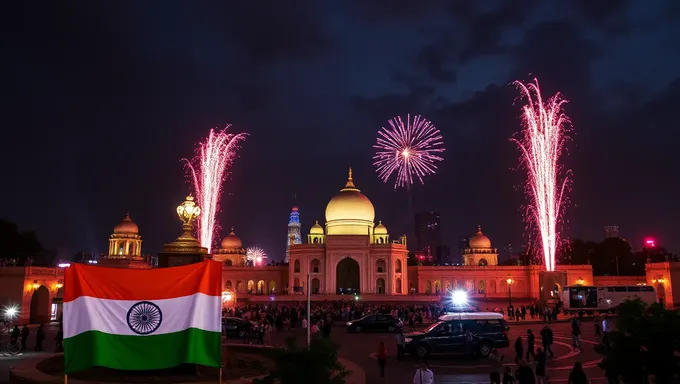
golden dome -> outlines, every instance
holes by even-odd
[[[128,212],[122,222],[115,226],[113,232],[115,234],[138,234],[139,232],[138,226],[131,220],[129,212]]]
[[[478,226],[478,230],[476,234],[470,239],[469,244],[470,248],[491,248],[491,242],[489,238],[483,234],[481,230],[481,226]]]
[[[375,211],[371,201],[364,195],[360,191],[353,183],[352,172],[350,167],[347,183],[345,187],[335,196],[331,199],[326,208],[325,214],[327,230],[328,235],[336,234],[347,235],[369,235],[374,223]]]
[[[234,232],[234,228],[232,226],[230,234],[224,238],[221,243],[221,249],[241,249],[243,245],[242,242],[239,237],[236,236]]]
[[[378,225],[374,228],[374,234],[377,235],[387,235],[388,233],[387,228],[383,225],[381,221],[380,221]]]
[[[316,221],[314,225],[311,228],[309,232],[309,234],[314,235],[323,235],[324,233],[323,227]]]

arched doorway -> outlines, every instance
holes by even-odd
[[[269,285],[269,293],[275,293],[276,291],[276,282],[274,280],[270,280]]]
[[[395,289],[395,293],[397,294],[401,294],[402,292],[402,283],[401,278],[397,278],[396,280]]]
[[[385,294],[385,280],[382,278],[378,278],[376,281],[376,293],[379,294]]]
[[[360,268],[358,263],[349,256],[338,263],[336,269],[336,289],[337,293],[360,293]]]
[[[261,295],[266,293],[266,289],[265,282],[264,280],[259,280],[257,284],[257,294]]]
[[[50,293],[47,287],[42,285],[33,292],[31,300],[30,309],[30,324],[39,324],[47,322],[50,320],[50,310],[49,305]]]
[[[320,293],[320,281],[318,278],[314,278],[311,282],[312,292],[313,294],[317,294]]]

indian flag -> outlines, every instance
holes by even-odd
[[[74,263],[65,271],[63,321],[65,372],[69,373],[99,366],[123,370],[148,370],[169,368],[185,363],[191,363],[219,368],[221,361],[221,283],[222,264],[214,261],[206,261],[201,263],[169,268],[143,270],[108,268]]]

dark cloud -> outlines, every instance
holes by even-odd
[[[470,24],[468,35],[467,44],[465,48],[460,55],[461,62],[464,63],[473,58],[482,55],[502,53],[507,49],[499,44],[499,41],[508,28],[519,26],[528,18],[531,10],[536,4],[536,0],[514,0],[516,1],[501,2],[499,7],[487,12],[482,13],[473,18]]]
[[[389,19],[415,19],[437,8],[446,3],[446,0],[424,1],[400,0],[374,0],[370,1],[356,0],[351,2],[350,8],[362,18],[369,20],[378,21]]]
[[[352,102],[355,108],[360,112],[364,114],[375,123],[383,121],[396,115],[400,115],[406,113],[424,113],[425,109],[429,108],[427,101],[434,93],[434,88],[423,86],[414,86],[409,89],[407,93],[386,95],[375,98],[368,98],[360,96],[353,97]]]
[[[613,35],[618,35],[628,33],[632,25],[624,13],[630,4],[630,0],[614,0],[600,1],[578,0],[573,4],[581,15],[582,15],[587,23],[596,28]]]
[[[244,0],[226,2],[220,14],[222,22],[229,38],[234,39],[253,61],[262,62],[284,58],[307,58],[316,56],[328,50],[332,44],[330,37],[322,30],[321,22],[313,15],[318,3],[312,0],[275,1],[257,2]]]
[[[442,38],[436,43],[425,46],[418,55],[416,59],[416,65],[425,68],[429,76],[437,81],[448,82],[452,82],[456,80],[456,72],[449,68],[453,65],[455,58],[455,52],[453,49],[454,42],[446,38]]]
[[[601,53],[601,49],[591,41],[585,38],[580,31],[573,23],[558,21],[554,22],[546,22],[538,24],[527,31],[521,44],[515,48],[513,53],[518,61],[514,74],[515,78],[522,80],[535,76],[542,80],[542,84],[548,85],[554,90],[558,86],[566,95],[587,97],[591,84],[590,71],[592,63]]]

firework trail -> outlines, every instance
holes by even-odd
[[[566,192],[570,184],[569,172],[562,174],[559,160],[566,139],[566,135],[570,122],[568,118],[563,112],[562,107],[566,102],[559,92],[545,102],[542,98],[537,78],[533,83],[525,84],[518,81],[514,83],[528,103],[522,109],[523,128],[518,137],[510,139],[517,144],[521,152],[521,163],[527,171],[527,183],[525,187],[530,202],[525,217],[528,225],[535,226],[539,235],[540,244],[547,271],[555,271],[556,248],[560,241],[557,225],[562,213],[563,204],[566,200]]]
[[[246,251],[246,256],[247,260],[253,263],[253,264],[263,262],[261,261],[267,258],[266,252],[261,248],[253,246],[254,247],[248,247]]]
[[[392,174],[396,173],[394,188],[412,185],[415,177],[423,183],[423,177],[435,173],[437,168],[436,162],[443,160],[438,154],[444,151],[443,140],[439,130],[429,121],[418,114],[412,118],[408,114],[405,124],[399,116],[389,120],[390,128],[383,127],[378,132],[377,142],[374,146],[376,153],[373,158],[376,171],[383,182],[387,183]]]
[[[195,158],[193,160],[183,159],[186,163],[187,173],[202,212],[198,219],[197,231],[201,246],[207,248],[210,254],[214,235],[218,229],[216,217],[220,207],[219,203],[224,179],[234,159],[240,143],[245,139],[246,134],[232,134],[227,132],[228,126],[220,131],[211,128],[208,137],[197,145]]]

